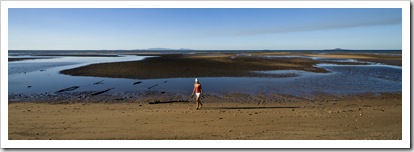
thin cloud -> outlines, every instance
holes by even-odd
[[[319,24],[305,25],[296,26],[284,27],[277,27],[262,29],[245,30],[241,31],[233,32],[229,35],[238,36],[261,35],[266,34],[286,33],[291,32],[295,32],[316,31],[320,30],[341,29],[345,29],[359,27],[379,26],[384,25],[388,25],[401,24],[401,18],[389,18],[391,19],[375,20],[367,20],[356,22],[342,22],[340,23],[336,22]]]

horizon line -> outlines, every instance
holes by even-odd
[[[314,50],[320,51],[324,50],[325,51],[361,51],[368,50],[366,51],[377,50],[387,50],[402,51],[402,49],[190,49],[186,50],[174,49],[158,49],[160,50],[155,49],[151,50],[152,49],[13,49],[7,51],[316,51]]]

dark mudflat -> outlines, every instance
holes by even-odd
[[[327,72],[325,69],[317,68],[313,65],[322,62],[309,59],[298,58],[288,59],[265,59],[256,57],[242,56],[234,58],[234,56],[226,54],[212,57],[208,56],[200,56],[178,54],[174,55],[168,54],[170,55],[161,55],[158,57],[153,57],[138,61],[108,63],[94,64],[77,68],[60,71],[64,74],[76,76],[93,76],[102,77],[125,78],[143,79],[166,78],[202,77],[268,77],[268,75],[260,74],[251,71],[281,70],[301,70],[315,72]],[[272,75],[273,78],[276,75]]]

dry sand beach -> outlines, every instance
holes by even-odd
[[[50,140],[117,139],[121,140],[162,139],[235,139],[302,140],[310,140],[314,139],[327,140],[335,139],[342,140],[402,140],[402,92],[366,93],[345,95],[323,94],[315,94],[311,96],[292,96],[274,92],[269,94],[252,94],[234,93],[217,96],[212,95],[203,99],[203,108],[196,111],[194,101],[182,100],[171,100],[159,98],[159,102],[153,102],[157,95],[148,95],[143,98],[134,97],[120,101],[108,99],[101,103],[101,98],[78,100],[40,100],[20,102],[9,102],[9,130],[8,139],[13,140]],[[281,70],[300,70],[319,73],[328,73],[325,69],[312,66],[319,63],[330,63],[334,61],[323,61],[300,57],[286,58],[262,58],[262,56],[295,56],[341,58],[381,63],[393,65],[401,65],[401,56],[397,56],[369,54],[309,54],[286,52],[277,52],[273,53],[261,53],[241,54],[236,58],[232,58],[235,54],[228,53],[208,54],[169,54],[165,55],[155,54],[145,54],[159,56],[138,61],[93,64],[86,66],[62,71],[63,74],[81,76],[149,79],[156,78],[209,77],[270,77],[276,79],[282,77],[291,77],[291,75],[270,75],[253,73],[250,71]],[[356,64],[344,62],[343,64]]]
[[[401,94],[386,94],[379,96],[365,95],[340,98],[324,96],[314,100],[278,101],[261,104],[244,102],[244,103],[223,101],[215,102],[205,101],[202,109],[194,111],[194,103],[178,102],[174,103],[150,104],[137,102],[129,103],[72,103],[68,104],[34,103],[17,103],[9,104],[9,140],[29,139],[44,140],[65,140],[69,139],[86,140],[114,139],[121,140],[135,140],[144,139],[148,140],[169,139],[257,139],[280,140],[310,140],[314,139],[329,140],[333,139],[344,140],[400,140],[402,134],[401,127]],[[232,96],[233,100],[247,100],[242,96]],[[283,97],[274,97],[279,100]]]

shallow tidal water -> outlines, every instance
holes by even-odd
[[[325,64],[314,65],[315,67],[327,69],[330,73],[316,73],[297,70],[255,71],[256,72],[268,74],[290,74],[296,76],[279,78],[263,77],[198,77],[201,83],[205,94],[223,95],[228,93],[263,94],[277,93],[298,96],[308,96],[320,93],[344,95],[348,94],[371,93],[394,92],[401,92],[402,88],[402,67],[380,64],[371,63],[363,65],[347,65]],[[142,60],[145,56],[120,55],[119,57],[78,57],[64,56],[58,57],[54,56],[47,59],[42,59],[8,62],[8,87],[9,100],[12,96],[13,102],[20,95],[40,95],[66,93],[94,92],[105,91],[104,94],[121,94],[130,93],[159,92],[187,96],[191,94],[194,78],[144,79],[146,80],[132,79],[73,76],[60,74],[59,71],[96,63]],[[356,60],[344,60],[342,59],[337,62],[360,62]],[[318,58],[318,60],[326,60],[335,61],[335,59],[323,59]],[[18,56],[8,56],[11,57],[20,57]]]

